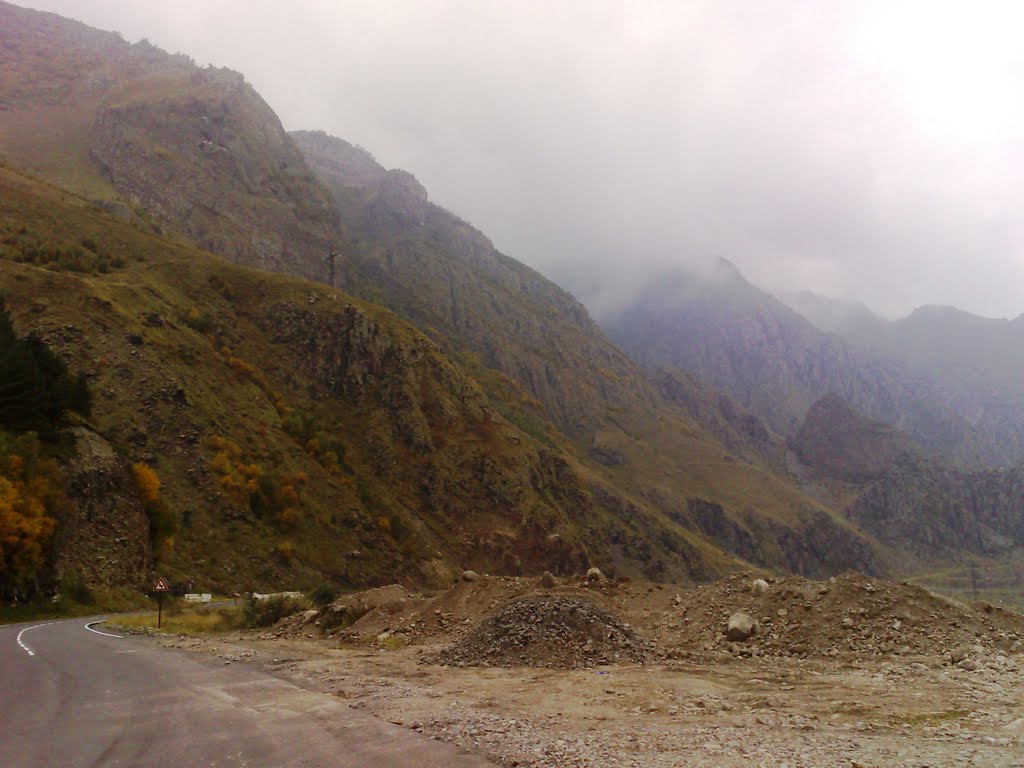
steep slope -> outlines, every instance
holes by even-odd
[[[854,482],[875,479],[891,469],[902,458],[916,453],[909,438],[894,427],[867,419],[854,411],[838,395],[830,394],[815,403],[796,432],[789,438],[788,443],[802,462],[828,476]]]
[[[980,441],[1000,448],[993,464],[1012,463],[1024,458],[1024,354],[1024,316],[1011,320],[984,318],[951,307],[923,306],[901,320],[888,321],[873,314],[862,305],[852,305],[818,296],[809,297],[805,294],[792,300],[791,305],[818,327],[836,333],[871,357],[899,367],[918,379],[926,382],[947,407],[969,423]]]
[[[946,567],[973,557],[1011,560],[1015,551],[1024,546],[1024,464],[1012,469],[967,471],[921,456],[907,436],[892,427],[864,418],[836,395],[828,395],[813,405],[801,426],[787,442],[803,465],[818,482],[831,489],[836,506],[842,506],[851,521],[899,555],[907,571]]]
[[[647,508],[755,563],[788,569],[825,568],[831,538],[836,558],[877,569],[856,533],[838,524],[830,512],[802,495],[763,453],[770,440],[763,426],[721,401],[705,385],[695,399],[675,401],[665,394],[681,395],[680,382],[661,391],[632,360],[613,347],[575,299],[536,272],[498,252],[484,235],[427,199],[425,190],[405,171],[386,171],[364,150],[318,131],[291,134],[312,166],[335,195],[349,239],[346,246],[347,282],[357,291],[378,300],[427,331],[451,355],[463,361],[486,386],[519,393],[519,401],[538,407],[502,411],[510,420],[533,434],[547,420],[569,437],[578,454],[605,487],[593,489],[600,496],[611,486],[626,490],[632,499],[627,516]],[[722,448],[722,442],[746,457],[739,461]],[[694,514],[693,509],[716,510],[711,517]],[[695,383],[686,385],[691,396],[699,391]],[[830,533],[816,540],[813,530]],[[761,548],[745,543],[760,538]]]
[[[966,420],[947,407],[926,381],[913,378],[898,366],[864,353],[835,335],[825,333],[774,298],[748,283],[728,261],[720,260],[705,273],[680,272],[656,277],[624,310],[601,319],[604,329],[627,351],[650,369],[667,364],[695,374],[711,385],[726,392],[763,419],[777,433],[789,436],[814,402],[832,391],[872,419],[892,424],[906,431],[923,450],[968,464],[1003,464],[1013,455],[1011,448],[976,432]]]
[[[350,237],[345,249],[347,267],[346,280],[353,290],[390,307],[423,328],[453,353],[476,358],[482,365],[513,378],[543,405],[548,417],[568,436],[590,433],[601,420],[594,415],[594,402],[627,409],[651,406],[654,394],[627,357],[607,343],[580,303],[538,273],[498,252],[483,234],[427,199],[426,190],[407,172],[381,168],[366,151],[317,131],[291,134],[308,161],[333,192]]]
[[[96,397],[92,424],[121,457],[153,466],[161,481],[160,492],[179,518],[180,529],[163,557],[162,570],[175,580],[194,576],[215,587],[238,588],[313,581],[325,573],[343,583],[443,579],[462,566],[506,573],[542,569],[578,570],[590,562],[612,560],[605,535],[622,529],[585,493],[570,465],[556,452],[539,447],[498,416],[478,386],[421,335],[390,314],[314,284],[239,268],[123,224],[81,200],[0,168],[0,287],[22,331],[34,330],[88,377]],[[692,563],[670,566],[678,574],[715,566],[692,549]],[[43,257],[58,251],[82,258],[54,262]]]
[[[696,422],[702,425],[731,451],[739,455],[769,455],[782,444],[781,439],[770,431],[762,420],[723,392],[714,389],[692,374],[669,368],[661,368],[654,375],[654,383],[665,400],[681,407]]]
[[[271,109],[237,72],[197,67],[187,56],[171,56],[145,42],[130,45],[118,37],[51,14],[40,13],[0,2],[0,152],[15,164],[78,193],[104,202],[127,219],[142,213],[209,250],[241,263],[323,280],[328,272],[325,259],[340,236],[336,215],[327,192],[317,183]]]
[[[555,457],[539,475],[576,484],[559,503],[575,510],[565,532],[550,541],[585,542],[591,555],[622,571],[660,578],[703,577],[731,565],[719,548],[752,535],[760,545],[731,550],[765,566],[821,575],[848,567],[879,571],[871,545],[841,517],[814,501],[755,452],[739,460],[683,409],[666,402],[640,368],[606,339],[577,301],[537,273],[497,252],[480,232],[428,202],[423,189],[408,173],[384,170],[344,143],[329,139],[317,153],[298,135],[321,179],[312,175],[268,107],[232,73],[196,69],[183,57],[168,57],[147,46],[127,46],[109,35],[96,44],[93,30],[3,5],[6,18],[26,28],[3,41],[18,52],[73,64],[42,79],[60,86],[44,95],[22,71],[10,89],[14,124],[1,145],[16,164],[34,164],[26,129],[54,117],[50,109],[76,108],[53,143],[69,151],[99,192],[75,186],[114,210],[214,248],[231,260],[324,280],[391,309],[423,330],[461,378],[470,374],[495,412],[541,456]],[[254,278],[217,299],[204,281],[195,301],[200,318],[228,300],[231,310],[215,328],[225,331],[226,355],[267,374],[270,390],[318,403],[326,383],[286,378],[309,368],[306,356],[347,353],[360,324],[337,318],[338,335],[272,301],[255,317],[249,308],[260,294]],[[409,445],[390,464],[379,457],[372,429],[362,462],[374,471],[417,472],[417,450],[430,450],[420,418],[393,427]],[[518,503],[504,508],[505,524],[481,518],[472,546],[484,546],[490,530],[525,536],[531,519]],[[419,385],[386,383],[407,375],[400,367],[379,382],[382,402],[396,409]],[[226,334],[231,327],[253,328],[253,340],[288,329],[295,333],[277,341],[286,351],[261,343],[241,356],[236,349],[251,338]],[[323,434],[365,435],[367,427],[330,414]],[[485,472],[455,485],[464,496],[450,504],[468,510]],[[252,463],[238,438],[216,452],[241,466]],[[282,449],[263,458],[273,466],[299,462]],[[303,534],[310,547],[331,537],[314,527]],[[419,510],[424,501],[402,497],[397,508]],[[491,568],[512,568],[493,553],[484,558]],[[326,339],[312,350],[307,335],[324,333]],[[341,256],[326,260],[340,232]],[[528,565],[554,554],[542,546]],[[160,318],[174,312],[166,306],[147,310]],[[51,169],[51,178],[65,185],[73,183]],[[118,202],[119,196],[136,206],[134,212]],[[213,415],[204,412],[194,431]],[[68,141],[72,126],[81,142]]]

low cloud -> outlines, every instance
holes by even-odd
[[[1024,16],[1014,3],[865,2],[698,0],[691,2],[497,2],[421,0],[250,2],[182,0],[158,5],[127,0],[28,0],[31,4],[210,62],[241,70],[280,114],[287,128],[320,128],[368,148],[383,164],[413,171],[440,203],[480,227],[507,253],[541,270],[586,299],[628,289],[658,271],[718,254],[732,260],[752,281],[773,290],[807,289],[861,301],[891,316],[925,303],[953,304],[990,317],[1024,313],[1024,191],[1020,175],[1024,114],[1022,51],[1014,37]]]

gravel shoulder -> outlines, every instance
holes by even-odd
[[[649,663],[577,664],[576,668],[443,666],[431,662],[511,600],[535,588],[528,580],[495,579],[427,597],[396,591],[343,630],[321,631],[312,615],[283,622],[273,632],[217,638],[157,637],[155,642],[218,656],[227,664],[256,664],[305,687],[330,693],[381,718],[484,755],[500,765],[528,767],[797,766],[977,766],[1024,766],[1024,667],[1015,618],[978,607],[978,624],[963,605],[931,621],[929,597],[907,605],[900,585],[872,581],[869,600],[844,609],[837,603],[814,621],[806,617],[793,635],[796,654],[783,642],[776,608],[774,634],[763,633],[760,644],[732,644],[721,633],[733,607],[752,607],[740,576],[710,591],[641,584],[589,590],[573,583],[558,587],[564,594],[584,594],[627,619],[661,650]],[[907,618],[877,615],[878,627],[917,621],[913,643],[855,629],[857,639],[815,646],[816,638],[832,638],[832,631],[817,633],[815,621],[844,637],[842,619],[867,605],[883,605]],[[699,595],[705,609],[722,599],[712,627],[684,630],[702,617],[689,602]],[[802,603],[828,585],[830,600],[849,585],[804,583],[795,598]],[[795,583],[788,578],[770,584],[776,598],[793,591]],[[770,611],[759,595],[755,614]],[[963,646],[965,625],[974,644]]]

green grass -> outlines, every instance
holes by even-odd
[[[228,606],[214,608],[202,607],[164,611],[161,623],[160,631],[170,634],[178,634],[202,636],[216,635],[239,630],[243,625],[243,607]],[[154,611],[140,614],[113,616],[108,621],[109,626],[128,630],[157,630],[158,614]]]

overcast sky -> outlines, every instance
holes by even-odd
[[[196,58],[242,71],[279,114],[287,129],[322,129],[365,147],[384,165],[413,171],[437,202],[478,226],[506,253],[537,268],[586,299],[619,295],[654,269],[719,254],[731,260],[753,281],[772,290],[806,288],[830,296],[859,299],[893,317],[923,303],[950,304],[993,317],[1024,313],[1024,45],[1024,2],[926,0],[673,0],[669,2],[558,0],[274,0],[18,0]]]

